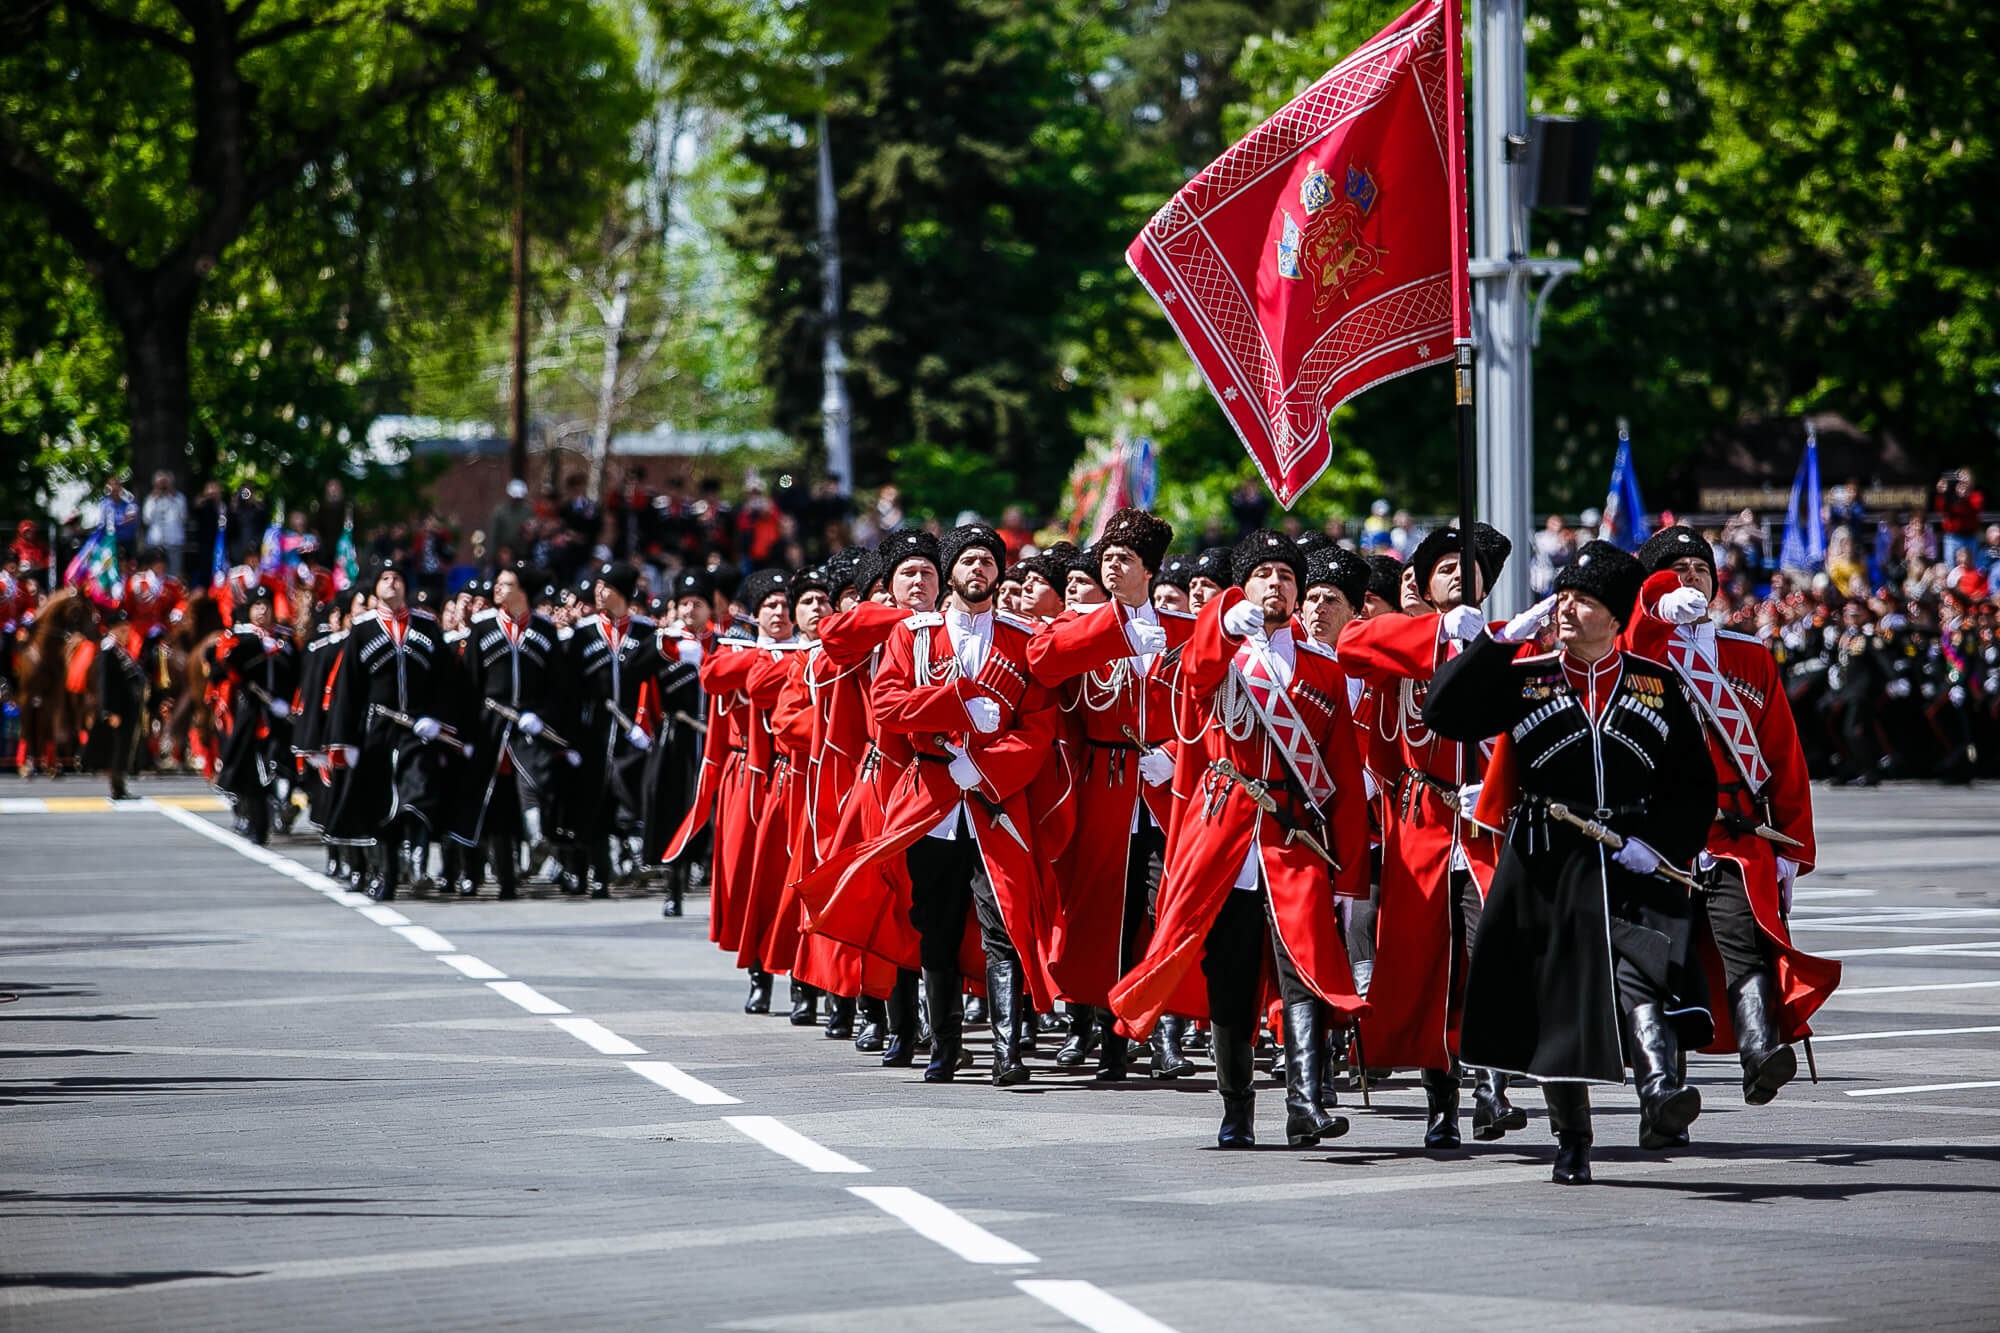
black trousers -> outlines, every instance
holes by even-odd
[[[1121,977],[1138,962],[1136,946],[1141,929],[1155,919],[1158,892],[1163,873],[1165,833],[1142,815],[1141,826],[1130,838],[1126,872],[1119,963]]]
[[[1382,849],[1378,846],[1370,849],[1371,876],[1368,898],[1348,901],[1344,931],[1345,943],[1351,963],[1372,963],[1375,956],[1375,934],[1380,902],[1382,871]]]
[[[1765,938],[1754,916],[1740,868],[1734,861],[1723,859],[1698,876],[1703,889],[1700,902],[1724,969],[1726,985],[1733,987],[1744,978],[1769,969],[1769,962]]]
[[[1467,975],[1483,909],[1483,899],[1477,881],[1469,871],[1455,870],[1450,872],[1447,912],[1451,934],[1448,974],[1447,1020],[1454,1023],[1462,1013]]]
[[[913,887],[910,921],[919,934],[923,969],[959,972],[960,952],[968,911],[976,914],[984,952],[992,962],[1019,958],[1010,938],[976,840],[961,811],[955,838],[923,837],[904,854]]]
[[[1266,890],[1260,886],[1256,891],[1231,890],[1206,937],[1203,964],[1212,1024],[1246,1035],[1254,1034],[1260,1017],[1259,1001],[1266,945],[1274,956],[1281,1001],[1287,1006],[1317,998],[1300,977],[1279,935]]]
[[[124,791],[139,737],[139,729],[134,721],[127,719],[114,727],[107,722],[102,724],[108,738],[105,764],[111,790],[115,792]]]

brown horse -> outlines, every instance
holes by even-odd
[[[99,619],[89,600],[67,587],[48,596],[26,638],[19,644],[15,659],[16,695],[21,716],[21,774],[28,777],[38,770],[59,773],[76,765],[80,739],[96,716],[95,672],[85,671],[82,691],[68,689],[72,666],[80,654],[95,649]]]
[[[185,768],[190,747],[204,759],[215,754],[218,742],[214,717],[209,701],[205,649],[225,627],[219,604],[208,592],[197,592],[189,598],[184,611],[157,643],[157,707],[154,714],[159,722],[158,752],[162,769],[166,767],[169,754]]]

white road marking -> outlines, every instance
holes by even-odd
[[[489,988],[531,1013],[541,1015],[566,1014],[571,1012],[568,1008],[554,1001],[525,983],[511,980],[486,982]]]
[[[626,1062],[629,1068],[655,1084],[696,1105],[740,1105],[740,1100],[688,1074],[669,1062],[656,1060]]]
[[[972,1222],[947,1207],[910,1188],[898,1186],[874,1187],[848,1187],[850,1192],[899,1219],[921,1235],[971,1263],[998,1265],[1037,1264],[1038,1257]]]
[[[429,928],[418,925],[400,925],[393,928],[394,932],[423,951],[443,954],[455,952],[455,947],[446,939]]]
[[[310,870],[279,853],[260,847],[229,830],[221,828],[193,812],[166,805],[154,805],[154,811],[163,817],[197,834],[235,850],[240,854],[306,886],[329,896],[339,897],[348,894],[346,886],[321,873]]]
[[[2000,908],[1933,907],[1923,908],[1875,907],[1862,910],[1846,908],[1809,909],[1833,914],[1816,916],[1808,923],[1816,927],[1832,925],[1911,923],[2000,916]]]
[[[1877,947],[1822,951],[1822,956],[1841,959],[1869,956],[1902,955],[1930,955],[1980,957],[2000,956],[2000,947],[2000,940],[1990,940]]]
[[[644,1055],[644,1049],[592,1019],[572,1016],[568,1017],[553,1017],[549,1020],[553,1025],[575,1037],[602,1054],[618,1056]]]
[[[1802,902],[1817,899],[1864,897],[1877,895],[1878,890],[1870,888],[1859,888],[1807,887],[1795,887],[1793,894],[1794,900]]]
[[[394,909],[377,904],[371,903],[355,909],[361,916],[379,925],[388,926],[403,926],[411,924],[410,919]]]
[[[500,980],[506,978],[506,973],[476,957],[462,954],[446,954],[439,957],[440,961],[452,967],[469,978],[479,980]]]
[[[1975,1081],[1856,1090],[1847,1090],[1844,1094],[1850,1097],[1873,1097],[1877,1096],[1991,1088],[2000,1087],[2000,1080]]]
[[[1792,930],[1820,930],[1836,933],[1887,933],[1943,935],[1989,933],[1993,927],[1993,922],[1956,926],[1931,926],[1900,924],[1851,924],[1847,920],[1835,921],[1794,920],[1789,924]]]
[[[1075,1280],[1038,1280],[1022,1279],[1013,1284],[1021,1291],[1096,1333],[1175,1333],[1170,1327],[1087,1281]]]
[[[2000,980],[1915,984],[1852,988],[1842,986],[1836,992],[1835,997],[1844,996],[1969,989],[1983,989],[2000,988]]]
[[[47,802],[40,798],[0,798],[0,814],[48,814]]]
[[[868,1173],[870,1168],[824,1146],[770,1116],[725,1116],[724,1121],[746,1136],[811,1171],[822,1173]]]
[[[1816,1035],[1815,1040],[1822,1044],[1838,1042],[1916,1037],[2000,1033],[2000,1026],[1975,1026],[1950,1028],[1902,1030],[1824,1035]]]

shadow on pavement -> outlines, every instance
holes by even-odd
[[[141,1271],[93,1273],[74,1272],[0,1273],[0,1288],[19,1287],[40,1287],[85,1290],[127,1289],[200,1278],[238,1278],[258,1276],[256,1271],[183,1270],[149,1270]]]
[[[158,1077],[107,1078],[80,1076],[41,1080],[0,1080],[0,1105],[39,1105],[86,1098],[143,1095],[180,1095],[231,1090],[238,1086],[366,1082],[370,1080],[343,1078],[287,1078],[236,1076],[217,1076],[202,1078]]]

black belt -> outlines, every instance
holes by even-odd
[[[1638,802],[1608,807],[1592,807],[1584,801],[1563,801],[1560,797],[1537,794],[1529,794],[1524,798],[1526,802],[1538,806],[1545,806],[1551,803],[1563,803],[1575,814],[1601,822],[1607,819],[1646,814],[1650,812],[1650,800],[1643,798]]]
[[[948,755],[939,755],[919,750],[915,752],[915,758],[920,761],[948,765],[956,761],[956,756]]]
[[[1093,748],[1117,751],[1124,751],[1144,753],[1147,748],[1129,741],[1100,740],[1092,738],[1086,738],[1086,744]]]
[[[747,755],[747,746],[731,745],[725,748],[730,753]]]

